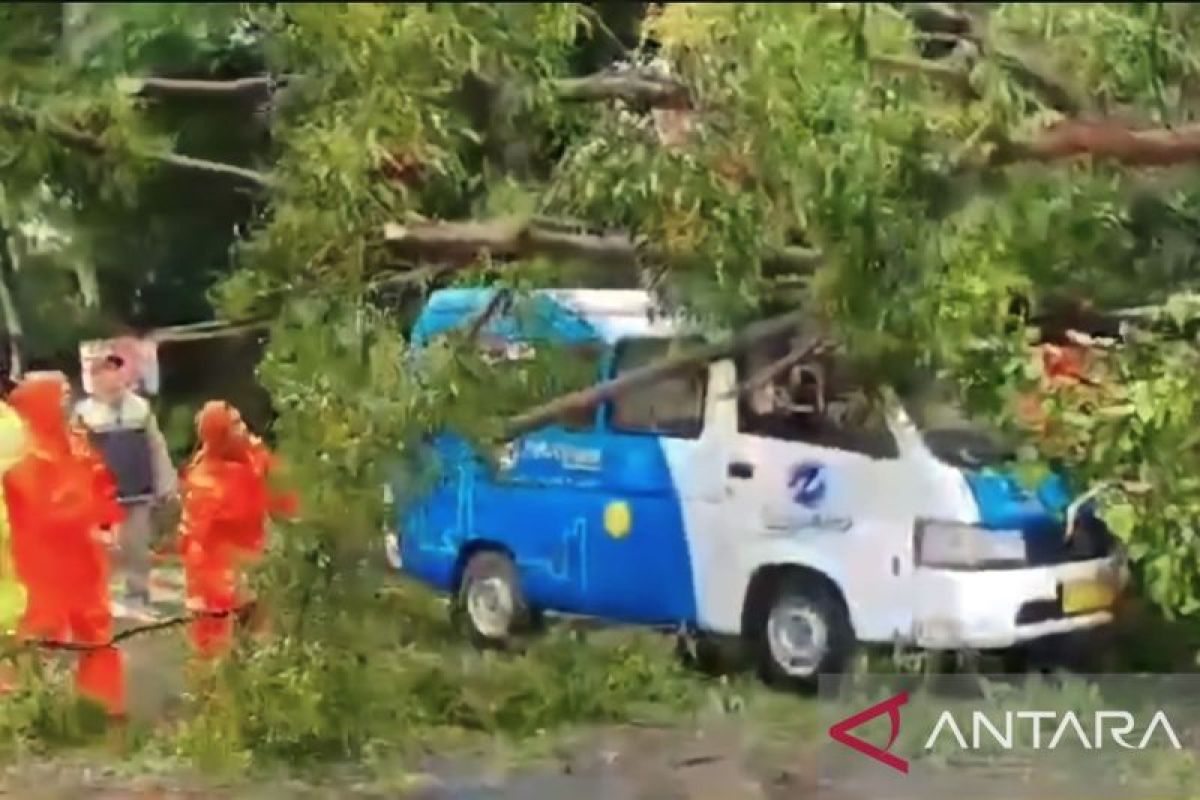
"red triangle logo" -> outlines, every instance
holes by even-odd
[[[905,691],[859,712],[833,725],[829,730],[829,734],[834,740],[899,772],[907,774],[909,770],[908,761],[894,754],[889,751],[900,733],[900,716],[899,709],[909,701],[908,693]],[[886,747],[880,748],[850,733],[853,729],[885,713],[888,714],[891,725],[891,733]]]

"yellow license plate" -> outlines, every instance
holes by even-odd
[[[1089,612],[1110,608],[1116,602],[1116,589],[1110,582],[1095,580],[1084,580],[1064,584],[1062,599],[1063,613],[1069,615]]]

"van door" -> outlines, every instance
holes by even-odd
[[[469,508],[472,537],[504,544],[513,555],[528,600],[536,607],[573,613],[585,613],[587,574],[587,539],[595,534],[603,470],[602,437],[598,429],[599,411],[591,408],[565,414],[555,422],[512,441],[500,455],[496,472],[482,468],[462,504]],[[575,358],[574,369],[594,377],[600,375],[603,350],[595,341],[572,345],[559,356]]]
[[[604,418],[602,489],[596,511],[597,530],[589,529],[587,543],[587,612],[601,617],[645,624],[693,623],[696,608],[684,510],[687,497],[699,488],[678,470],[681,463],[697,463],[705,450],[705,403],[707,391],[707,369],[699,368],[623,394],[605,406]],[[668,355],[673,340],[658,338],[625,339],[617,344],[610,374],[616,377]]]
[[[911,546],[917,486],[880,406],[871,407],[855,389],[828,372],[828,364],[812,372],[818,379],[806,383],[820,394],[796,395],[796,374],[762,390],[774,395],[770,402],[749,395],[738,398],[738,431],[730,452],[725,518],[732,531],[757,542],[743,551],[754,562],[746,565],[747,574],[765,562],[806,565],[826,575],[841,588],[860,639],[886,641],[911,630]],[[744,380],[754,370],[741,360],[738,377]]]

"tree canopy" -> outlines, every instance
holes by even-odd
[[[351,592],[363,545],[379,529],[379,487],[417,435],[447,424],[484,439],[503,436],[505,420],[577,385],[555,369],[496,373],[461,335],[414,354],[405,345],[406,322],[432,285],[643,286],[717,330],[736,329],[764,316],[797,311],[846,342],[865,373],[897,385],[919,372],[939,372],[973,410],[1026,437],[1030,468],[1057,459],[1099,494],[1110,526],[1128,543],[1145,593],[1165,610],[1187,615],[1200,611],[1200,452],[1195,423],[1200,383],[1191,319],[1200,243],[1200,12],[1191,4],[724,4],[285,4],[106,4],[72,28],[70,5],[15,4],[0,11],[0,226],[11,235],[54,215],[113,288],[132,281],[198,291],[222,274],[212,299],[225,317],[275,320],[261,375],[280,413],[277,432],[306,495],[306,514],[267,577],[292,605],[295,625],[354,626],[332,598]],[[1100,386],[1071,388],[1044,399],[1049,426],[1034,440],[1013,416],[1018,395],[1037,389],[1041,368],[1030,352],[1034,318],[1062,300],[1132,320],[1119,344],[1103,353]],[[210,233],[241,219],[230,270]],[[123,275],[121,261],[145,256],[155,277]],[[147,226],[134,236],[130,213]]]
[[[228,308],[243,314],[260,302],[283,311],[276,356],[291,352],[295,387],[333,361],[370,365],[362,301],[382,286],[489,280],[507,285],[645,285],[720,328],[777,310],[800,307],[832,328],[882,383],[928,368],[947,374],[974,408],[1012,426],[1013,399],[1037,380],[1026,319],[1012,313],[1022,302],[1036,311],[1056,296],[1102,309],[1152,305],[1185,317],[1196,268],[1195,107],[1198,15],[1188,7],[1171,5],[671,4],[649,9],[638,36],[602,74],[579,75],[571,54],[588,40],[616,38],[590,6],[281,7],[262,18],[272,74],[298,76],[279,109],[270,208],[242,251],[244,268],[226,288]],[[1104,359],[1109,378],[1101,395],[1070,392],[1045,401],[1058,422],[1039,453],[1065,460],[1088,486],[1105,481],[1111,523],[1132,545],[1152,597],[1172,610],[1197,611],[1192,403],[1196,352],[1185,336],[1137,331]],[[482,401],[448,378],[386,395],[424,424]],[[340,318],[345,344],[328,343],[303,360],[313,313]],[[354,431],[363,434],[383,416],[356,403]],[[393,336],[375,340],[384,365],[398,363]],[[384,385],[364,372],[343,385]],[[314,408],[316,399],[297,390],[295,408]],[[316,449],[341,452],[340,439]]]

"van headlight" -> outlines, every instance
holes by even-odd
[[[915,531],[914,548],[915,561],[918,566],[948,569],[970,570],[1027,566],[1028,559],[1024,536],[1018,530],[990,530],[969,524],[931,520],[918,520]]]

